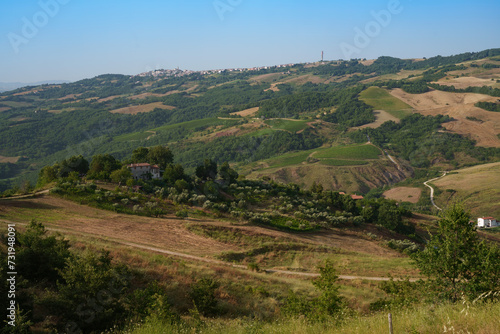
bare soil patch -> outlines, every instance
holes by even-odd
[[[422,191],[423,190],[419,188],[409,187],[398,187],[387,191],[383,193],[383,197],[393,200],[405,202],[416,203],[419,201]]]
[[[383,110],[375,110],[374,113],[376,120],[375,122],[356,127],[351,128],[352,131],[359,129],[368,128],[377,128],[379,127],[384,123],[388,121],[393,121],[399,124],[400,120],[400,119],[394,116]]]
[[[6,111],[12,109],[9,107],[0,107],[0,112]]]
[[[446,130],[466,136],[477,141],[477,146],[492,147],[500,147],[500,140],[497,135],[500,133],[500,113],[490,112],[474,106],[475,102],[484,101],[495,102],[497,98],[482,94],[468,93],[455,93],[439,91],[433,91],[422,94],[409,94],[400,89],[394,89],[390,93],[394,96],[400,99],[414,108],[416,112],[425,115],[448,115],[455,120],[442,124]],[[475,117],[483,122],[478,122],[467,119],[467,117]]]
[[[18,162],[20,158],[20,156],[16,157],[9,157],[1,156],[0,154],[0,163],[13,163],[13,164]]]
[[[231,113],[231,115],[238,115],[242,117],[253,116],[258,112],[260,108],[258,107],[254,107],[256,108],[250,108],[242,111]]]
[[[168,110],[171,110],[176,108],[172,106],[167,106],[160,102],[155,102],[157,103],[153,103],[142,105],[126,107],[110,111],[111,113],[128,114],[135,115],[139,113],[148,112],[149,112],[157,108]]]

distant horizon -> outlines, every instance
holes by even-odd
[[[104,75],[110,74],[135,76],[140,74],[158,70],[173,70],[178,68],[176,67],[172,68],[157,68],[146,71],[135,73],[114,73],[110,72],[97,74],[92,76],[82,77],[75,80],[64,79],[54,79],[40,80],[32,82],[10,82],[0,81],[0,92],[5,91],[1,89],[3,85],[24,85],[13,89],[21,88],[26,86],[47,84],[71,83]],[[270,67],[289,64],[299,64],[316,63],[321,61],[321,59],[313,61],[295,62],[285,62],[273,64],[257,65],[253,66],[239,67],[204,68],[200,69],[186,68],[179,68],[180,70],[187,71],[196,71],[194,72],[217,70],[240,69],[249,69],[259,67]],[[440,54],[425,56],[402,58],[386,54],[381,55],[375,58],[367,58],[363,57],[359,58],[351,58],[354,59],[360,59],[375,60],[381,57],[387,56],[402,59],[417,59],[430,58],[438,56],[446,57],[468,52],[472,53],[476,53],[487,50],[492,49],[500,48],[500,47],[492,47],[480,50],[472,50],[449,54]],[[345,60],[351,60],[349,59],[324,59],[323,62],[331,62]]]

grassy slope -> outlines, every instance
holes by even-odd
[[[278,119],[274,119],[272,120],[268,120],[264,122],[269,125],[274,129],[278,129],[285,130],[291,132],[297,132],[306,128],[307,126],[307,122],[309,121],[301,120],[292,120]]]
[[[466,205],[472,212],[475,216],[493,216],[500,219],[500,163],[491,163],[458,170],[456,173],[450,174],[443,178],[432,183],[437,186],[441,192],[436,199],[439,206],[445,206],[450,201],[457,200],[464,201]],[[453,193],[451,190],[457,191]]]
[[[385,90],[381,88],[377,87],[370,87],[361,93],[360,96],[361,100],[375,108],[375,110],[383,110],[396,117],[400,119],[405,117],[411,114],[411,106],[396,98],[391,95]]]
[[[500,303],[474,304],[459,304],[453,305],[439,305],[430,307],[425,305],[409,309],[393,310],[392,313],[394,333],[477,333],[482,334],[497,333],[500,326],[500,319],[497,315],[500,310]],[[347,333],[351,334],[382,333],[389,333],[387,312],[379,312],[372,315],[357,317],[344,317],[340,325],[332,323],[310,323],[300,319],[288,319],[271,323],[267,323],[259,321],[251,321],[232,320],[221,322],[211,321],[204,327],[197,332],[206,334],[217,333],[247,333],[252,332],[277,334],[294,333]],[[167,333],[186,331],[195,332],[195,328],[181,328],[152,320],[130,332],[134,334]]]

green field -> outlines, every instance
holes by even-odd
[[[411,106],[392,96],[385,90],[381,88],[377,87],[370,87],[364,91],[360,93],[360,99],[370,106],[374,107],[375,110],[383,110],[387,112],[397,118],[401,119],[411,114]]]
[[[186,129],[193,130],[204,128],[211,126],[224,125],[233,125],[242,120],[238,118],[232,119],[205,118],[207,119],[201,119],[175,124],[171,124],[162,126],[151,130],[152,131],[166,131],[177,128],[182,127]]]
[[[311,150],[309,151],[297,152],[285,154],[277,158],[270,159],[265,161],[269,164],[270,169],[271,168],[276,168],[283,167],[300,164],[305,161],[306,161],[307,157],[315,150]]]
[[[305,120],[292,120],[277,119],[273,120],[266,120],[265,123],[272,127],[274,129],[278,129],[287,131],[292,132],[297,132],[302,130],[306,128],[309,121]]]
[[[322,150],[312,156],[318,159],[339,159],[354,160],[358,159],[362,160],[369,159],[378,159],[382,152],[376,147],[372,145],[363,144],[363,145],[337,146]]]

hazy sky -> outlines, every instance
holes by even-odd
[[[373,58],[384,55],[406,58],[454,54],[500,47],[500,1],[496,0],[369,0],[311,0],[307,1],[287,0],[36,0],[9,1],[0,1],[0,82],[33,82],[47,80],[77,80],[107,73],[135,74],[158,68],[207,69],[269,65],[320,60],[322,50],[326,59]]]

